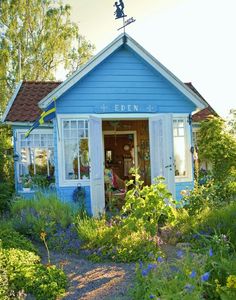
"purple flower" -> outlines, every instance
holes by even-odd
[[[178,268],[175,266],[170,266],[170,270],[173,272],[179,272],[180,271],[179,268]]]
[[[213,251],[211,247],[209,250],[209,256],[212,257],[213,255]]]
[[[156,298],[155,297],[152,293],[149,298],[152,299]]]
[[[194,286],[190,284],[186,284],[185,287],[186,292],[190,293],[194,290]]]
[[[159,256],[157,259],[158,262],[160,263],[164,261],[164,259],[163,258]]]
[[[191,278],[195,278],[196,276],[196,271],[194,270],[190,273],[189,277]]]
[[[204,282],[208,280],[210,276],[210,272],[208,272],[204,273],[201,277],[201,281]]]
[[[182,250],[178,250],[177,252],[177,256],[178,258],[182,258],[184,254]]]
[[[141,268],[142,270],[143,265],[142,261],[139,261],[140,270]]]
[[[148,270],[154,269],[158,266],[155,264],[149,264],[148,266]]]
[[[144,269],[143,269],[141,273],[142,273],[142,277],[143,275],[144,277],[148,275],[149,271],[150,270]]]

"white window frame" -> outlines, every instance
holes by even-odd
[[[84,120],[88,121],[88,141],[89,139],[89,116],[87,115],[75,114],[58,114],[57,117],[57,126],[59,126],[59,130],[57,130],[57,154],[58,170],[59,186],[62,187],[74,187],[78,185],[79,184],[82,186],[90,186],[90,179],[66,179],[65,176],[65,158],[63,134],[63,121],[78,120]],[[90,148],[89,150],[89,159],[90,157]]]
[[[21,147],[21,135],[24,134],[24,136],[29,129],[25,129],[21,128],[23,129],[16,129],[15,132],[15,150],[16,152],[20,157],[21,153],[21,149],[26,147]],[[32,133],[33,134],[52,134],[53,136],[53,142],[52,147],[54,150],[54,159],[55,157],[55,152],[54,137],[54,133],[53,128],[46,128],[42,129],[40,128],[38,129],[34,129]],[[16,167],[16,171],[15,169],[17,181],[18,183],[20,182],[19,165],[22,162],[18,161],[17,161],[15,165]],[[48,148],[46,147],[44,148],[46,149]],[[40,148],[39,146],[38,148]],[[43,148],[45,147],[41,147]]]
[[[189,182],[193,181],[193,167],[191,151],[190,151],[192,143],[191,140],[191,130],[192,126],[190,125],[188,120],[189,118],[189,114],[173,114],[173,122],[174,124],[174,120],[183,120],[184,124],[185,147],[186,167],[186,175],[184,176],[175,176],[175,183],[182,182]],[[174,130],[173,132],[173,142],[174,140]]]

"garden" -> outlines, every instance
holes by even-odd
[[[11,198],[10,188],[6,186],[1,189],[1,211],[2,219],[0,223],[0,299],[25,299],[27,295],[37,299],[70,299],[65,296],[71,283],[62,264],[54,265],[51,258],[52,253],[59,253],[69,260],[75,257],[82,258],[86,264],[99,264],[114,263],[118,266],[124,264],[131,268],[136,268],[132,282],[128,284],[124,299],[220,299],[225,300],[236,299],[236,167],[236,145],[235,138],[224,130],[224,121],[214,117],[202,124],[198,143],[200,159],[206,158],[213,163],[211,172],[200,172],[198,159],[195,163],[195,187],[193,191],[184,190],[182,200],[176,203],[166,188],[163,177],[157,178],[151,186],[144,186],[138,171],[134,169],[132,179],[127,184],[127,192],[124,206],[118,211],[113,211],[96,218],[88,216],[83,205],[76,208],[59,200],[55,194],[38,193],[32,200],[15,197]],[[42,248],[46,256],[42,261]]]

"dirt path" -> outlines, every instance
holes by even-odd
[[[113,263],[94,263],[74,255],[63,254],[50,251],[51,263],[62,267],[68,277],[69,287],[67,293],[62,299],[69,300],[129,300],[131,299],[127,292],[132,285],[135,274],[135,264]],[[166,254],[169,259],[176,256],[176,247],[168,245],[162,245],[162,249]],[[39,250],[43,263],[47,263],[47,257],[45,249],[40,245]]]
[[[66,294],[62,299],[73,300],[81,299],[82,300],[118,300],[122,299],[126,300],[131,299],[128,294],[128,289],[132,284],[135,273],[135,264],[101,263],[94,263],[84,259],[71,255],[50,252],[51,259],[51,263],[59,266],[63,266],[63,269],[67,275],[69,284],[68,290]],[[41,246],[39,250],[42,257],[42,262],[46,263],[47,259],[46,252]]]

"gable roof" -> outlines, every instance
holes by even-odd
[[[62,82],[45,81],[47,82],[29,81],[24,81],[19,83],[8,105],[3,117],[3,121],[10,122],[34,122],[38,118],[42,111],[38,106],[38,104],[42,99],[44,97],[57,88]],[[213,109],[190,82],[187,83],[185,83],[192,91],[202,98],[205,102],[207,106],[206,108],[198,112],[193,115],[193,122],[199,122],[207,118],[211,114],[218,115]]]
[[[119,36],[105,48],[95,56],[92,58],[83,66],[57,87],[51,92],[42,99],[39,103],[39,108],[46,108],[53,100],[53,98],[58,98],[62,95],[68,90],[76,83],[85,76],[99,64],[123,45],[126,45],[136,53],[156,70],[165,78],[171,83],[182,93],[191,101],[195,104],[198,109],[203,109],[207,106],[203,99],[182,82],[172,73],[163,65],[134,40],[126,33],[119,35]]]
[[[199,111],[194,114],[193,113],[192,120],[194,122],[200,122],[207,119],[210,115],[213,115],[219,117],[219,116],[216,112],[209,104],[205,99],[197,90],[192,84],[191,82],[187,82],[189,83],[185,83],[190,89],[194,91],[194,93],[195,93],[204,100],[207,105],[207,107]]]
[[[49,81],[45,82],[29,81],[21,81],[18,85],[12,97],[9,102],[2,119],[2,121],[13,122],[34,122],[38,118],[42,111],[39,107],[38,104],[41,99],[47,95],[58,86],[62,82],[55,82]]]

